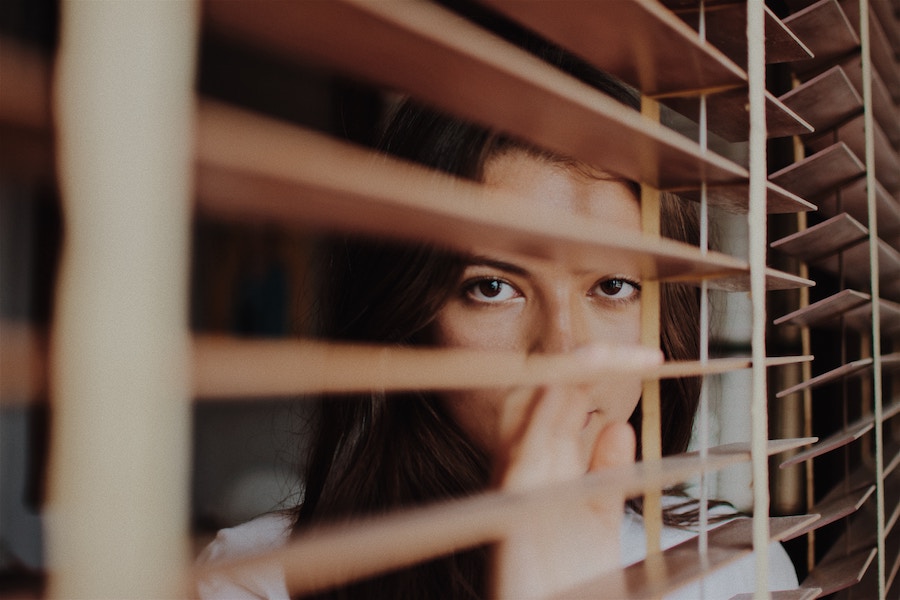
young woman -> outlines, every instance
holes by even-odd
[[[226,532],[207,550],[206,560],[216,560],[278,545],[311,526],[472,494],[492,487],[519,490],[576,478],[590,471],[640,458],[632,427],[640,431],[640,380],[534,389],[474,390],[449,393],[370,394],[321,400],[314,441],[305,476],[305,496],[293,514],[270,515]],[[322,334],[331,339],[410,345],[449,346],[533,353],[575,352],[594,344],[632,346],[639,342],[641,271],[635,261],[599,254],[590,269],[562,258],[543,259],[476,246],[461,254],[432,247],[338,239],[324,253],[322,276],[328,286],[322,300]],[[476,548],[320,594],[322,598],[419,598],[538,597],[561,593],[613,567],[643,559],[644,535],[638,506],[617,504],[572,513],[546,515],[495,548]],[[566,212],[636,232],[640,230],[638,185],[577,161],[406,101],[392,116],[381,147],[385,152],[507,192],[531,209]],[[694,359],[698,352],[698,298],[696,289],[668,284],[663,288],[660,345],[667,360]],[[662,441],[664,454],[684,452],[689,442],[699,394],[699,379],[662,381]],[[211,581],[201,590],[206,597],[287,597],[278,571],[243,582]],[[625,87],[552,48],[543,57],[632,107],[638,102]],[[697,226],[694,210],[671,195],[662,202],[663,235],[696,244]],[[706,583],[707,598],[725,598],[754,589],[753,563],[748,559]],[[694,535],[687,529],[695,515],[675,499],[667,505],[663,543],[666,547]],[[792,567],[780,547],[773,547],[772,590],[797,587]],[[679,593],[697,598],[697,587]]]

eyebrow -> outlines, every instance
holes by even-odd
[[[467,266],[485,266],[495,268],[510,273],[522,276],[527,276],[530,272],[521,266],[479,255],[469,256],[467,262]]]

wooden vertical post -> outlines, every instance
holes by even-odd
[[[768,396],[766,366],[766,287],[765,276],[767,237],[766,189],[767,175],[765,97],[765,56],[764,3],[760,1],[747,2],[747,36],[750,127],[749,148],[749,209],[748,213],[750,274],[752,309],[751,351],[752,355],[751,439],[753,493],[753,543],[756,560],[757,579],[755,598],[768,598],[768,553],[769,535],[768,516],[769,510],[767,441],[768,437]]]
[[[65,227],[53,331],[51,386],[52,422],[48,532],[49,596],[59,598],[171,598],[183,595],[179,576],[189,557],[187,544],[190,421],[188,331],[188,270],[195,54],[198,5],[193,2],[147,1],[64,2],[61,7],[61,36],[55,87],[59,172]]]
[[[644,382],[641,401],[642,411],[642,428],[641,434],[642,461],[651,462],[661,458],[661,432],[660,387],[658,378]],[[659,348],[660,342],[660,283],[656,280],[642,282],[642,304],[641,341],[643,345]],[[661,493],[659,490],[645,494],[643,504],[643,513],[646,529],[648,557],[661,551],[662,512]],[[641,199],[642,227],[645,234],[660,235],[660,191],[646,184],[641,185]],[[642,115],[654,121],[659,121],[660,111],[658,103],[651,99],[644,97],[642,101]]]

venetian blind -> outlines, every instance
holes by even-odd
[[[892,0],[737,2],[711,0],[529,1],[484,0],[483,8],[530,29],[638,89],[645,99],[637,114],[498,37],[451,2],[335,0],[331,2],[62,3],[60,44],[53,60],[5,43],[0,108],[4,134],[30,153],[3,152],[7,177],[53,177],[60,189],[65,235],[49,341],[24,323],[4,323],[4,402],[35,398],[48,388],[52,415],[47,537],[49,596],[185,596],[192,577],[187,508],[190,402],[368,390],[413,390],[582,381],[630,371],[644,378],[641,463],[522,496],[493,492],[298,536],[285,548],[226,567],[239,571],[281,563],[290,592],[300,594],[407,566],[454,550],[495,542],[553,502],[562,509],[588,497],[643,496],[649,558],[570,592],[574,596],[657,598],[756,550],[758,597],[765,597],[767,544],[792,538],[799,546],[800,589],[775,592],[774,598],[891,597],[900,561],[897,416],[896,337],[900,327],[900,110],[900,7]],[[498,249],[564,254],[586,262],[593,253],[615,251],[639,258],[646,281],[641,312],[644,344],[658,345],[660,306],[653,290],[666,281],[696,284],[702,296],[700,360],[638,370],[620,348],[602,373],[565,355],[521,356],[484,352],[363,346],[318,339],[267,340],[193,334],[187,325],[190,223],[197,219],[262,222],[290,230],[353,233],[462,248],[487,238]],[[307,65],[370,85],[387,95],[403,94],[641,183],[644,232],[635,236],[568,216],[529,212],[479,186],[384,157],[334,136],[197,92],[196,51],[201,34],[260,49],[277,61]],[[742,418],[749,423],[745,444],[711,445],[708,384],[701,399],[696,449],[684,455],[660,457],[659,379],[741,371],[752,374]],[[697,479],[704,499],[709,477],[740,462],[750,465],[753,516],[701,533],[698,541],[660,550],[661,490]],[[742,352],[717,354],[708,301],[714,293],[748,298],[751,328]],[[703,231],[699,248],[659,237],[658,200],[664,190],[698,203]],[[713,249],[709,221],[722,214],[737,215],[747,232],[746,249]],[[799,482],[790,514],[778,510],[784,472]],[[784,435],[770,435],[789,407],[802,416]]]

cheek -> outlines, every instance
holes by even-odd
[[[433,338],[436,345],[446,347],[459,347],[476,349],[506,351],[515,351],[525,349],[524,334],[526,327],[523,321],[520,308],[516,307],[481,310],[471,310],[459,302],[450,302],[439,311],[433,326]]]

